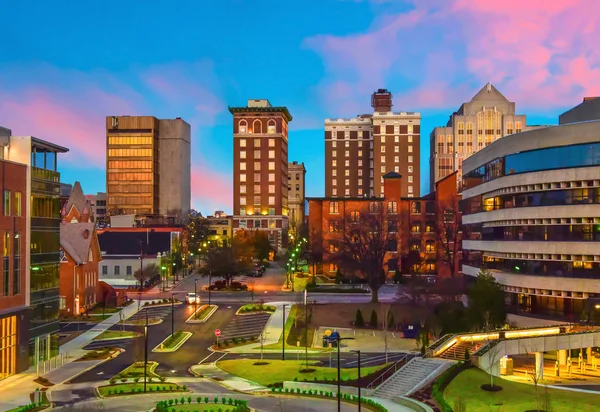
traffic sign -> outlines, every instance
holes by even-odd
[[[220,329],[216,329],[215,332],[215,336],[218,337],[221,335],[221,331]]]

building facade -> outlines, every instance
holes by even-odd
[[[27,242],[29,246],[21,252],[26,268],[26,304],[30,307],[29,330],[29,362],[32,367],[47,361],[58,353],[59,311],[60,213],[60,175],[58,171],[58,154],[66,153],[68,149],[31,136],[10,136],[6,141],[4,152],[5,159],[26,165],[27,169],[26,190],[23,194],[22,204],[29,213],[25,217],[25,231],[29,236]]]
[[[509,298],[508,304],[521,311],[569,318],[577,322],[581,313],[589,310],[588,301],[600,297],[600,106],[592,120],[586,115],[585,121],[530,131],[505,137],[467,159],[463,164],[463,226],[466,234],[462,244],[464,253],[462,272],[466,275],[477,276],[480,270],[487,269],[505,289]]]
[[[405,177],[402,183],[402,197],[420,197],[420,114],[415,112],[392,112],[392,94],[383,88],[372,94],[371,104],[374,110],[373,114],[364,114],[353,118],[325,119],[325,196],[340,198],[346,197],[383,196],[383,176],[390,172],[398,173]]]
[[[102,259],[95,227],[95,218],[90,205],[83,192],[80,183],[76,181],[68,201],[63,207],[61,212],[62,218],[60,229],[61,257],[60,272],[60,311],[62,315],[71,316],[76,316],[94,307],[97,303],[98,287],[98,264]]]
[[[1,265],[0,288],[0,380],[23,371],[29,367],[28,351],[29,337],[29,324],[28,273],[25,256],[27,250],[29,234],[27,228],[28,205],[24,197],[27,192],[27,166],[22,164],[3,159],[8,158],[8,145],[10,133],[7,129],[0,128],[0,176],[2,200],[2,207],[0,215],[0,247],[2,261]]]
[[[435,195],[431,194],[424,197],[403,197],[403,178],[395,172],[391,172],[384,176],[384,191],[381,197],[336,198],[332,197],[318,198],[308,198],[309,209],[308,224],[309,239],[308,246],[313,253],[321,254],[316,271],[331,277],[338,271],[339,266],[336,262],[345,237],[360,224],[362,218],[370,216],[380,217],[383,226],[387,228],[388,246],[385,257],[386,274],[388,279],[401,275],[418,275],[432,277],[449,277],[458,273],[458,260],[454,262],[455,271],[450,270],[448,263],[441,249],[441,239],[436,235],[439,230],[445,228],[443,220],[443,211],[451,204],[458,204],[458,196],[456,192],[456,173],[441,182]]]
[[[107,214],[107,197],[106,193],[100,192],[94,195],[86,195],[85,197],[89,204],[91,212],[97,225],[101,227],[105,225]]]
[[[283,247],[285,234],[288,228],[289,209],[288,200],[288,123],[293,119],[285,106],[278,107],[272,106],[266,98],[257,100],[249,100],[246,107],[228,107],[233,116],[234,155],[233,199],[234,203],[233,230],[242,229],[255,229],[267,231],[270,243],[276,248]]]
[[[299,163],[295,161],[288,163],[288,201],[290,214],[289,216],[290,226],[296,229],[304,223],[305,195],[305,182],[306,170],[303,163]]]
[[[226,246],[231,245],[231,241],[233,233],[233,217],[221,211],[216,211],[213,216],[207,216],[208,230],[208,236],[207,240],[213,245],[220,246]]]
[[[110,214],[132,214],[151,215],[184,214],[189,211],[191,199],[191,174],[190,125],[180,118],[163,120],[150,116],[107,116],[106,121],[107,149],[107,208]]]
[[[430,176],[431,186],[429,190],[433,191],[435,182],[455,171],[458,171],[458,182],[461,183],[462,169],[462,164],[465,159],[495,141],[507,135],[537,128],[542,126],[526,126],[526,115],[516,114],[516,105],[501,94],[492,84],[488,83],[469,102],[463,103],[457,111],[452,114],[446,126],[434,128],[430,135]]]

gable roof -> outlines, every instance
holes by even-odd
[[[94,234],[94,222],[79,222],[77,223],[61,223],[60,230],[60,243],[65,252],[78,264],[87,263]],[[88,231],[86,236],[86,230]]]
[[[86,208],[89,215],[90,209],[89,204],[81,187],[80,182],[76,181],[72,189],[71,193],[67,202],[65,206],[65,211],[67,215],[68,215],[74,205],[78,211],[80,216],[83,215]]]
[[[402,177],[399,173],[395,172],[387,172],[383,177],[384,179],[395,178],[400,178]]]
[[[480,91],[470,100],[473,101],[478,100],[478,98],[486,96],[486,98],[488,94],[493,94],[507,101],[509,100],[494,86],[490,83],[489,82],[484,86],[480,89]]]

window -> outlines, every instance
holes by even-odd
[[[261,151],[259,150],[254,150],[254,158],[256,159],[260,159],[261,157]]]
[[[411,232],[414,233],[420,233],[421,231],[421,227],[420,223],[413,223],[411,227]]]
[[[240,174],[240,181],[242,182],[246,182],[246,174]]]
[[[245,149],[246,145],[246,139],[240,139],[240,147],[244,147]]]
[[[345,167],[350,167],[350,161],[349,160],[345,160]]]
[[[411,153],[413,152],[413,147],[414,146],[410,145],[408,147],[408,152]]]
[[[240,185],[240,192],[241,194],[245,194],[246,192],[246,185]]]
[[[398,166],[394,166],[394,172],[399,173],[400,171],[400,167]]]
[[[397,153],[399,153],[399,146],[395,146],[394,148],[394,152]]]
[[[338,265],[331,263],[329,265],[329,271],[332,272],[336,272],[338,269]]]
[[[9,231],[5,231],[3,235],[3,268],[2,266],[3,274],[3,295],[8,296],[10,291],[9,287],[10,281],[10,244],[11,240]]]
[[[388,213],[390,213],[394,214],[398,212],[398,205],[396,201],[392,201],[388,202]]]
[[[337,176],[337,170],[335,169],[332,170],[332,175],[333,177]]]
[[[273,196],[269,196],[268,199],[268,203],[270,206],[274,206],[275,204],[275,197]]]
[[[345,172],[345,176],[350,176],[350,170],[346,169]]]
[[[337,143],[338,142],[334,141],[332,143],[331,142],[332,148],[336,148],[337,147]]]
[[[245,171],[246,169],[246,162],[241,162],[240,165],[240,170],[241,170]]]
[[[408,162],[411,163],[413,162],[413,156],[411,155],[409,156],[408,157]]]
[[[358,179],[358,185],[361,186],[362,186],[363,183],[362,179]]]
[[[297,173],[295,175],[295,180],[300,180],[300,175],[301,174]]]
[[[332,190],[332,196],[337,196],[337,190],[338,189],[334,188]]]
[[[358,188],[358,195],[361,196],[363,195],[363,190],[362,188]]]
[[[355,222],[359,221],[360,217],[360,212],[358,211],[352,211],[351,214],[351,219],[354,223]]]
[[[385,153],[385,146],[381,146],[381,153]]]
[[[383,134],[381,137],[381,143],[385,143],[385,137]],[[381,132],[382,134],[385,133],[384,126],[382,126],[381,129],[382,131]]]
[[[386,157],[385,156],[381,156],[381,163],[385,163],[386,159]]]
[[[408,177],[408,182],[411,183],[413,182],[413,177],[414,176],[410,175]]]
[[[349,186],[350,184],[350,180],[349,179],[345,179],[345,186]]]
[[[336,167],[337,165],[337,160],[333,159],[335,160],[332,160],[332,167]]]
[[[434,232],[433,231],[434,224],[431,222],[427,222],[425,228],[425,232],[430,233]]]
[[[256,171],[260,171],[261,169],[261,162],[254,162],[254,170]]]
[[[120,265],[119,267],[118,265],[114,267],[114,274],[116,275],[120,275]]]
[[[260,194],[261,190],[261,185],[259,184],[255,184],[254,187],[254,193],[256,194]]]
[[[245,134],[246,132],[247,134],[247,122],[245,120],[241,120],[239,124],[239,133]]]
[[[515,124],[515,133],[519,133],[522,132],[522,122],[520,121],[516,121]]]
[[[335,186],[337,185],[337,179],[332,179],[332,185]]]
[[[339,222],[335,220],[331,220],[330,222],[329,220],[329,232],[332,233],[337,233],[340,231]]]
[[[298,184],[296,184],[296,188],[295,188],[297,191],[300,190],[300,185]]]
[[[394,138],[394,142],[397,143],[399,143],[399,136],[395,136]]]
[[[350,196],[350,189],[345,189],[345,196]]]
[[[269,162],[268,165],[268,170],[275,170],[275,162]]]
[[[276,132],[276,126],[273,121],[269,121],[267,133],[270,134],[275,134]]]
[[[379,213],[381,209],[381,205],[379,202],[373,201],[371,202],[369,202],[369,212],[372,213]]]
[[[390,219],[389,221],[388,219],[388,232],[393,233],[397,232],[398,228],[397,221],[395,220]]]
[[[105,265],[103,265],[102,268],[102,275],[107,275],[108,273],[108,267]]]
[[[397,252],[398,248],[398,243],[396,239],[388,239],[387,244],[387,251],[390,252]]]
[[[11,210],[11,192],[8,190],[4,190],[3,203],[3,210],[4,216],[10,216]]]
[[[268,187],[268,191],[271,195],[272,192],[274,195],[275,191],[275,185],[269,185]]]
[[[346,148],[350,147],[350,141],[345,141],[345,146]]]
[[[362,169],[359,169],[358,172],[358,176],[362,176],[363,174],[363,173]]]
[[[408,142],[411,143],[413,142],[413,137],[414,136],[410,135],[408,137]]]
[[[275,159],[275,151],[273,150],[269,150],[269,159]]]
[[[16,193],[15,191],[15,208],[14,206],[15,212],[15,216],[21,216],[22,210],[22,193],[17,191]]]
[[[400,162],[399,157],[400,156],[395,156],[394,158],[394,162],[397,163],[399,163]]]
[[[409,165],[408,167],[408,171],[409,173],[413,173],[413,166]]]
[[[408,134],[413,134],[413,124],[408,124]]]
[[[331,201],[329,205],[329,213],[332,214],[338,214],[339,212],[339,202],[335,201]]]
[[[246,151],[244,150],[245,151],[240,151],[240,159],[246,159]]]
[[[444,142],[444,135],[438,135],[437,138],[437,151],[440,155],[441,154],[445,153]]]
[[[254,205],[257,206],[257,205],[260,206],[261,202],[261,197],[259,194],[258,196],[254,196]],[[256,208],[254,209],[255,213],[259,214],[260,212],[260,208]]]
[[[345,153],[345,157],[349,157],[350,155],[349,150],[346,150]]]
[[[332,153],[332,157],[337,157],[337,151],[333,151]]]
[[[413,193],[413,186],[408,186],[408,193],[411,194]]]
[[[380,171],[382,172],[380,173],[384,173],[386,172],[386,168],[385,166],[381,166]]]
[[[247,203],[246,197],[241,197],[240,200],[240,205],[245,206]]]
[[[126,266],[126,275],[132,275],[133,271],[132,273],[132,266]]]
[[[363,164],[363,163],[362,159],[359,159],[358,162],[358,166],[362,166]]]
[[[262,133],[262,124],[260,120],[256,119],[255,119],[253,123],[253,133]]]
[[[275,147],[275,139],[272,139],[272,138],[268,140],[268,146],[271,147]]]
[[[411,202],[411,213],[414,214],[420,214],[421,212],[421,203],[419,202]]]
[[[513,123],[512,121],[508,121],[506,125],[506,133],[510,135],[511,134],[513,134]]]
[[[271,182],[275,182],[275,174],[273,173],[269,173],[268,176],[268,181]]]
[[[335,253],[339,252],[339,247],[334,244],[335,243],[330,243],[329,248],[329,252],[331,253]]]

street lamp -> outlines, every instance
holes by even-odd
[[[161,266],[162,271],[163,275],[163,291],[165,291],[168,286],[168,280],[165,273],[166,269],[166,266],[162,265],[164,266]]]
[[[148,391],[147,390],[147,374],[148,352],[148,308],[146,308],[145,311],[145,319],[144,338],[145,342],[144,359],[144,392]]]
[[[285,322],[286,324],[285,310],[286,306],[290,306],[287,304],[283,304],[283,315],[282,324],[283,328],[282,333],[282,360],[285,360]]]
[[[350,337],[343,338],[338,336],[337,341],[337,394],[338,412],[341,412],[341,381],[340,358],[340,351],[341,341],[344,340],[353,340],[356,338]]]
[[[199,279],[194,279],[194,319],[198,318],[197,317],[197,280]]]
[[[175,294],[176,293],[172,293],[172,300],[171,298],[172,304],[172,312],[171,327],[172,331],[171,335],[173,338],[174,332],[174,306],[175,298],[174,300]]]
[[[361,410],[361,351],[359,350],[353,350],[349,352],[352,352],[357,354],[358,366],[358,377],[357,381],[358,393],[358,411],[360,412]]]

